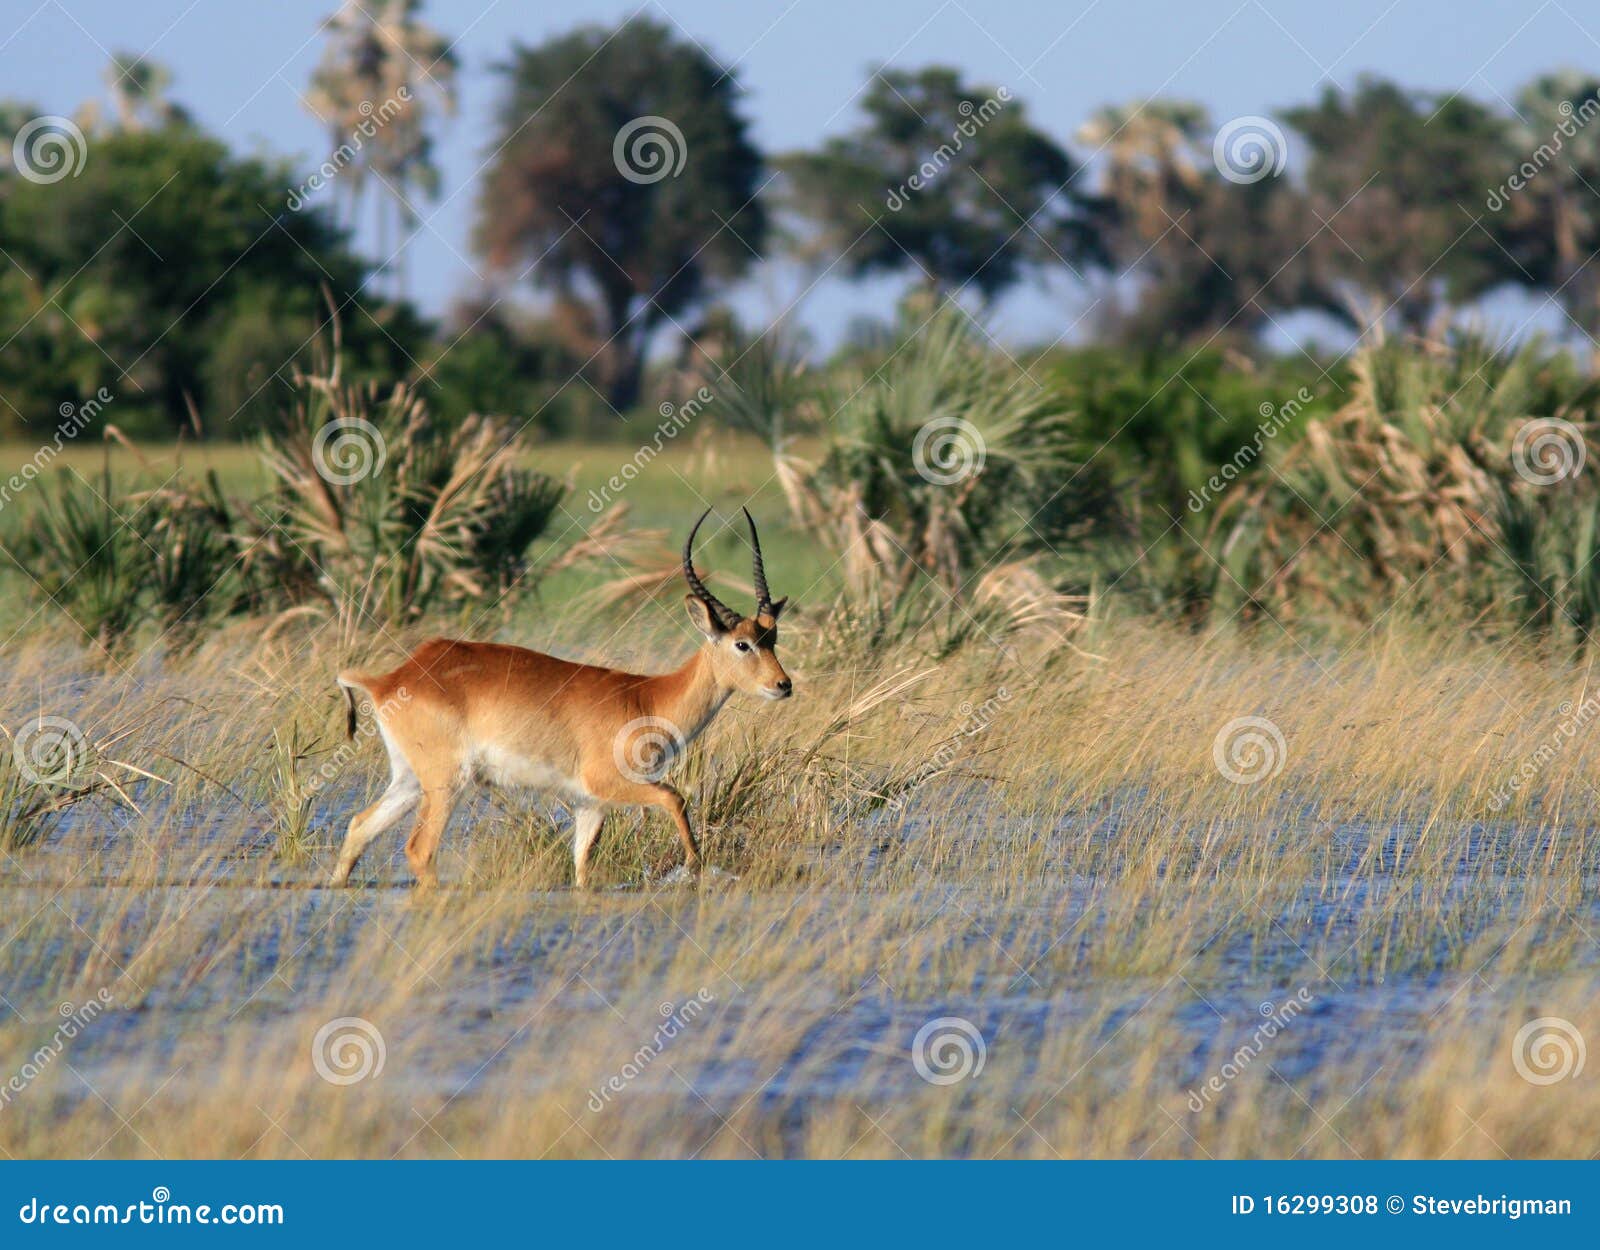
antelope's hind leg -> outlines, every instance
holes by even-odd
[[[462,769],[453,763],[428,769],[422,777],[421,807],[416,824],[406,844],[405,852],[420,889],[437,886],[437,875],[433,862],[440,840],[458,801],[466,779]]]
[[[373,840],[392,828],[412,810],[422,793],[419,781],[403,759],[396,759],[390,784],[376,802],[359,813],[351,820],[329,886],[345,886],[349,875],[362,853]]]

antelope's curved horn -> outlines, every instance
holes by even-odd
[[[691,592],[706,605],[724,628],[730,628],[740,620],[739,615],[717,599],[708,589],[694,571],[692,552],[694,540],[701,525],[712,510],[708,507],[695,523],[686,540],[682,554],[683,572]]]
[[[757,600],[757,615],[775,618],[786,600],[776,603],[772,600],[765,575],[763,559],[756,525],[747,508],[742,508],[750,531],[753,565],[752,578]]]

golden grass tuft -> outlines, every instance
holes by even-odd
[[[1586,1156],[1599,1099],[1590,1080],[1530,1084],[1512,1060],[1519,1029],[1548,1017],[1596,1039],[1595,743],[1561,728],[1594,690],[1586,668],[1391,628],[1335,655],[1259,638],[1199,637],[1143,623],[1090,621],[1071,648],[1030,654],[978,643],[935,659],[914,640],[861,656],[803,618],[783,641],[801,697],[777,708],[733,702],[679,774],[718,875],[696,890],[662,885],[679,854],[659,823],[618,815],[603,834],[594,893],[575,894],[560,812],[512,795],[465,804],[444,843],[441,891],[414,896],[396,837],[363,860],[355,890],[320,889],[345,818],[382,783],[380,751],[370,737],[326,779],[343,737],[331,672],[354,657],[307,620],[287,622],[267,643],[240,628],[131,673],[42,638],[20,645],[0,680],[8,724],[42,706],[96,735],[138,724],[117,755],[173,782],[129,807],[86,799],[3,864],[1,1075],[37,1068],[0,1111],[0,1150],[20,1156],[1193,1156]],[[383,1071],[343,1086],[319,1076],[312,1054],[320,1029],[356,1017],[382,1037]],[[948,1085],[922,1080],[911,1056],[920,1029],[952,1017],[982,1038],[983,1069]],[[113,1005],[46,1059],[66,1004],[84,1004],[105,988]],[[583,616],[519,641],[587,655],[594,625]],[[1304,991],[1305,1008],[1240,1063],[1263,1019]],[[1191,1099],[1227,1064],[1237,1071],[1195,1111]],[[285,847],[285,812],[305,820]]]

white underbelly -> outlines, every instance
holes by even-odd
[[[570,795],[582,793],[582,787],[576,778],[542,761],[491,746],[479,749],[473,760],[474,770],[480,779],[500,787],[538,789]]]

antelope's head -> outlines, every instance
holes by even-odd
[[[772,600],[767,586],[757,528],[747,509],[743,511],[749,527],[753,558],[753,582],[757,598],[755,615],[744,618],[714,597],[694,571],[692,549],[695,536],[709,511],[709,507],[692,528],[683,550],[683,571],[691,592],[685,599],[691,621],[707,640],[713,673],[720,686],[774,700],[786,699],[792,694],[793,684],[775,654],[778,620],[787,599]]]

